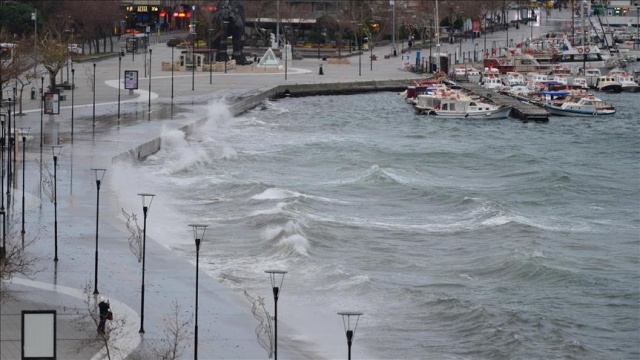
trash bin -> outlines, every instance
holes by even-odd
[[[36,89],[35,87],[31,87],[30,95],[31,99],[31,100],[35,100],[36,98]]]

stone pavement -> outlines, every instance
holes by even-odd
[[[92,91],[94,74],[93,62],[74,63],[76,90],[63,92],[68,97],[62,104],[60,115],[41,117],[39,101],[29,99],[26,91],[21,115],[16,116],[13,127],[29,129],[26,146],[24,187],[20,162],[7,204],[9,231],[7,242],[18,241],[22,217],[22,199],[24,190],[25,241],[30,244],[27,250],[36,257],[36,273],[27,279],[20,275],[7,284],[12,291],[13,299],[2,305],[0,313],[0,359],[20,359],[20,311],[29,309],[56,310],[58,315],[57,352],[60,359],[103,359],[106,351],[97,339],[95,325],[81,315],[94,305],[83,289],[94,290],[94,265],[96,246],[96,184],[92,168],[107,168],[104,185],[109,184],[113,160],[122,154],[143,151],[146,144],[157,144],[163,130],[189,127],[190,131],[197,131],[196,123],[205,117],[193,109],[214,99],[233,99],[283,84],[328,83],[396,79],[416,79],[420,76],[403,71],[400,57],[383,58],[385,54],[391,54],[391,46],[376,47],[373,52],[379,59],[372,62],[363,54],[360,65],[357,56],[352,56],[348,65],[324,64],[324,75],[318,75],[319,60],[315,58],[287,62],[287,80],[283,72],[272,74],[240,73],[180,73],[161,70],[161,63],[179,52],[160,43],[152,45],[151,64],[145,71],[144,56],[139,54],[100,60],[95,63],[95,96]],[[111,324],[114,331],[109,341],[112,359],[134,358],[155,359],[152,351],[160,349],[166,334],[165,318],[172,315],[171,302],[180,304],[181,321],[190,321],[182,346],[182,358],[193,355],[193,321],[195,286],[194,260],[181,257],[158,243],[148,233],[146,250],[144,335],[138,332],[141,326],[141,265],[129,250],[127,230],[113,189],[103,185],[100,191],[98,288],[100,295],[109,298],[116,318]],[[201,359],[265,359],[268,353],[257,344],[254,330],[257,324],[243,295],[229,289],[202,272],[199,278],[199,354]],[[46,184],[54,171],[50,144],[63,145],[57,164],[57,226],[58,262],[53,262],[55,245],[54,206]],[[118,70],[139,70],[140,88],[131,95],[125,90],[118,91]],[[311,356],[297,353],[280,342],[279,355],[283,359]],[[519,30],[510,29],[509,36],[518,39],[529,34],[530,28],[522,25]],[[163,220],[154,217],[153,206],[149,210],[148,227]],[[502,31],[487,36],[488,41],[497,41],[507,35]],[[468,41],[462,43],[464,51],[474,51],[474,42]],[[461,45],[443,44],[442,51],[452,51]],[[534,35],[555,25],[551,20],[551,25],[534,28]],[[185,223],[185,238],[191,234]],[[140,192],[145,192],[144,184],[138,184]],[[271,291],[265,280],[265,293]],[[149,93],[149,77],[151,73],[151,93]]]

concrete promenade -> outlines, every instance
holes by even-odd
[[[85,287],[93,293],[96,243],[96,184],[92,168],[107,168],[100,192],[98,289],[101,296],[109,297],[116,320],[107,325],[113,329],[109,342],[111,359],[158,359],[153,351],[162,349],[166,333],[165,318],[172,315],[171,305],[174,301],[180,305],[180,318],[191,321],[181,344],[182,358],[192,358],[194,338],[195,259],[185,259],[154,241],[153,226],[163,221],[154,215],[154,205],[167,200],[157,196],[149,211],[146,251],[144,324],[145,333],[141,335],[141,265],[129,249],[128,239],[130,235],[125,226],[121,210],[126,204],[119,203],[109,183],[114,159],[143,156],[161,146],[161,134],[169,128],[196,132],[198,124],[206,121],[206,114],[199,110],[210,101],[225,100],[231,105],[279,85],[296,84],[322,84],[382,80],[413,80],[421,77],[402,70],[401,56],[384,59],[384,54],[391,54],[391,46],[378,47],[373,50],[378,59],[371,64],[367,55],[351,57],[349,65],[332,65],[324,62],[324,75],[318,75],[319,59],[313,58],[288,62],[286,81],[284,72],[266,74],[233,72],[208,74],[161,71],[161,62],[171,61],[172,50],[163,43],[152,44],[151,66],[145,70],[144,54],[95,61],[95,94],[93,88],[93,62],[76,63],[72,135],[71,90],[65,90],[60,114],[53,117],[54,128],[58,128],[57,139],[52,135],[49,115],[43,117],[43,143],[41,147],[41,122],[40,103],[25,92],[22,114],[17,116],[12,127],[29,129],[26,145],[24,186],[20,154],[7,204],[9,230],[7,242],[20,241],[23,189],[24,193],[25,242],[30,243],[27,250],[36,257],[35,272],[29,279],[19,276],[5,284],[11,291],[12,299],[2,304],[0,314],[0,359],[20,359],[21,310],[57,310],[57,354],[59,359],[105,359],[105,350],[97,335],[95,325],[82,315],[87,313]],[[267,359],[267,352],[258,345],[254,331],[257,324],[243,295],[229,289],[212,277],[199,273],[199,324],[198,353],[200,359]],[[125,90],[120,90],[120,103],[118,107],[118,68],[125,70],[139,70],[140,88],[131,95]],[[63,147],[57,162],[57,206],[52,203],[46,182],[54,172],[51,144],[59,144]],[[301,354],[286,343],[278,343],[278,355],[283,359],[315,359],[314,354]],[[531,28],[522,25],[519,30],[509,29],[509,35],[517,42],[530,34]],[[560,25],[562,18],[534,28],[534,36]],[[55,240],[54,212],[57,208],[58,263],[54,262]],[[489,43],[506,39],[506,33],[502,31],[486,36]],[[140,208],[124,208],[137,213],[142,227],[142,206],[139,199],[133,199]],[[474,43],[470,40],[462,43],[463,51],[474,51]],[[185,224],[185,243],[193,243],[190,228]],[[442,50],[452,52],[461,45],[442,44]],[[265,273],[264,297],[272,293]],[[144,184],[137,184],[140,193],[146,192]],[[341,324],[336,322],[336,331],[341,331]],[[151,92],[149,92],[149,72],[151,76]]]

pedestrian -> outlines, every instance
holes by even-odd
[[[107,319],[109,319],[111,312],[109,301],[105,298],[100,296],[100,300],[98,305],[99,311],[99,318],[100,318],[97,330],[99,334],[104,334],[105,332],[105,324]]]

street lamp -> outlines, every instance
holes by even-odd
[[[199,286],[198,288],[199,270],[199,253],[201,241],[203,240],[207,225],[195,224],[189,224],[190,227],[192,227],[196,248],[196,280],[195,303],[195,326],[194,349],[194,360],[198,360],[198,294]]]
[[[25,182],[26,174],[25,170],[26,156],[26,139],[29,132],[30,128],[25,128],[27,129],[21,128],[22,140],[22,223],[21,234],[23,243],[24,243],[25,227]]]
[[[636,39],[634,42],[634,48],[637,48],[640,41],[640,7],[636,7],[636,13],[637,17],[636,22]]]
[[[274,348],[273,352],[274,356],[274,360],[277,360],[277,306],[280,290],[281,290],[285,275],[288,271],[278,270],[268,270],[264,272],[269,274],[274,298]],[[278,285],[277,281],[278,278],[280,280]]]
[[[147,214],[155,195],[156,194],[142,193],[137,194],[142,198],[143,212],[143,240],[142,263],[142,275],[141,298],[141,324],[140,328],[139,333],[144,333],[144,310],[145,278],[145,264],[146,242],[146,224]]]
[[[62,149],[62,145],[52,145],[51,147],[52,151],[54,167],[54,175],[53,188],[54,194],[53,198],[54,202],[54,238],[55,250],[54,261],[57,262],[59,257],[57,256],[58,250],[57,216],[57,165],[58,157]]]
[[[93,109],[92,126],[92,130],[94,136],[95,134],[95,124],[96,126],[95,119],[95,96],[96,90],[95,77],[96,67],[96,63],[93,63],[93,85],[92,83],[93,89]]]
[[[224,72],[226,75],[227,71],[228,51],[228,49],[227,39],[228,39],[227,33],[228,29],[229,21],[223,21],[223,27],[224,25],[223,33],[224,31],[223,42],[224,54],[223,58],[224,64]],[[279,43],[279,39],[277,39],[276,43]]]
[[[170,41],[172,45],[171,50],[171,95],[172,103],[173,105],[174,93],[174,58],[175,38],[171,38]]]
[[[43,111],[44,91],[44,76],[41,76],[40,101],[40,146],[42,149],[43,145],[43,136],[44,138],[43,131],[43,116],[44,112]],[[73,107],[72,110],[73,112]]]
[[[150,121],[151,107],[151,63],[152,53],[152,49],[149,49],[149,75],[148,94],[148,121]]]
[[[74,102],[75,82],[75,68],[72,67],[71,71],[72,75],[72,89],[71,110],[71,134],[72,140],[73,142],[74,128]],[[41,105],[42,103],[42,98],[41,100]]]
[[[118,125],[120,125],[120,113],[121,107],[120,109],[121,95],[121,80],[120,82],[121,76],[121,67],[122,57],[123,56],[119,55],[118,74],[118,117],[117,115],[118,121]]]
[[[210,80],[210,84],[212,84],[212,74],[213,60],[213,56],[211,42],[211,33],[215,30],[211,28],[207,30],[209,31],[208,32],[207,45],[209,49],[209,70]]]
[[[99,294],[98,287],[98,251],[99,217],[99,199],[100,188],[106,169],[102,168],[94,168],[90,169],[95,172],[94,173],[97,188],[96,197],[97,200],[96,205],[96,226],[95,249],[94,284],[94,290],[93,294],[95,295]]]
[[[475,43],[474,46],[474,62],[477,62],[478,60],[477,51],[478,47],[478,43]]]
[[[4,184],[3,180],[5,175],[4,156],[4,150],[6,142],[5,121],[5,114],[0,114],[0,123],[2,127],[1,131],[0,144],[0,211],[5,211],[4,200]],[[4,249],[4,244],[3,247]]]
[[[347,311],[343,312],[337,312],[342,317],[344,329],[345,329],[348,347],[348,360],[351,360],[351,348],[356,329],[358,324],[359,318],[364,313],[360,312]],[[355,323],[352,329],[352,324],[351,317],[355,317]]]

